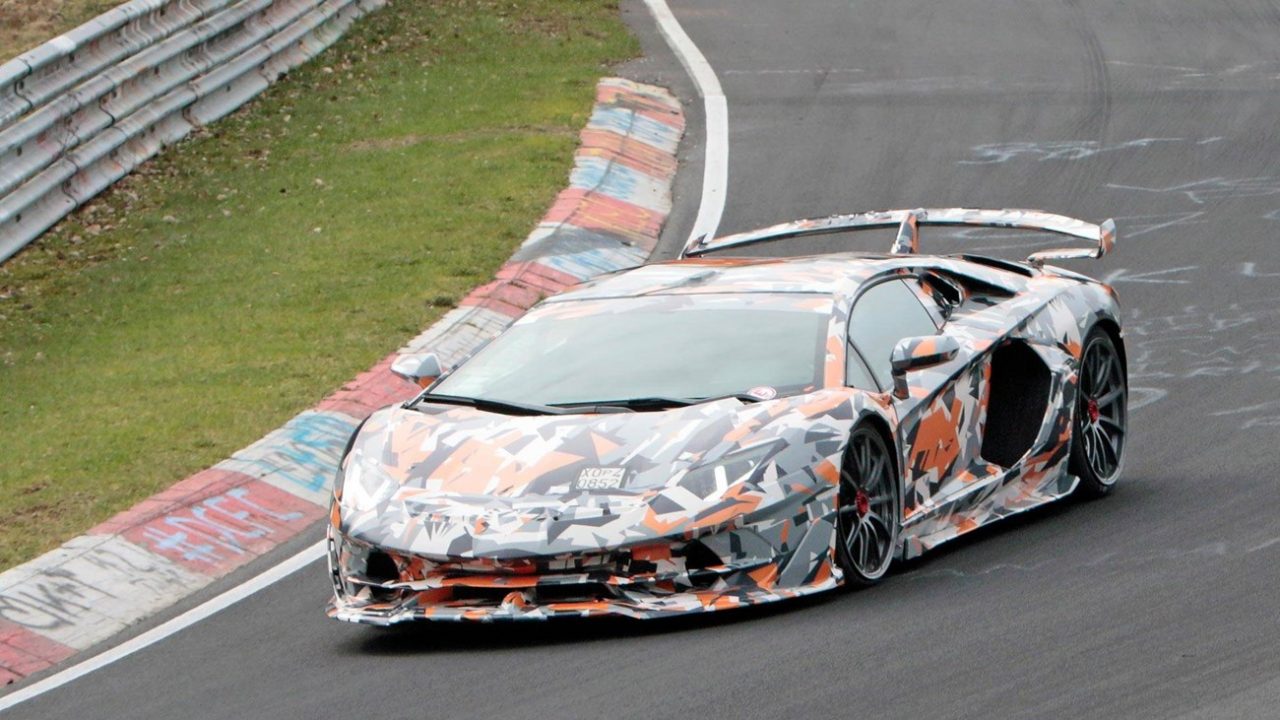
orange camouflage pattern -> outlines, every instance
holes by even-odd
[[[731,260],[694,258],[655,264],[598,278],[542,302],[519,322],[553,322],[558,317],[611,312],[612,299],[646,297],[657,303],[747,302],[754,293],[794,294],[794,304],[829,314],[822,387],[754,403],[729,398],[654,412],[512,416],[467,407],[409,403],[377,411],[356,434],[337,483],[329,544],[335,595],[328,614],[341,620],[383,625],[412,620],[496,621],[608,615],[642,618],[736,608],[829,590],[845,580],[835,555],[839,470],[848,437],[856,425],[872,417],[891,429],[902,483],[899,557],[909,558],[987,523],[1067,495],[1077,483],[1067,466],[1082,338],[1098,322],[1118,323],[1118,308],[1111,288],[1073,273],[1024,263],[1015,268],[950,256],[839,254],[804,258]],[[997,290],[998,299],[980,298],[953,307],[939,331],[960,347],[952,358],[907,375],[907,397],[844,385],[849,313],[861,290],[884,277],[911,277],[937,271],[965,284]],[[1008,468],[982,458],[995,348],[1011,342],[1024,342],[1049,369],[1049,403],[1031,448]],[[695,484],[699,469],[749,454],[760,459],[750,472],[715,487]],[[573,480],[589,468],[615,468],[626,476],[625,486],[603,491],[577,489]]]

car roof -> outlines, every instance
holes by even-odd
[[[901,268],[944,265],[954,269],[961,265],[966,270],[977,264],[952,257],[886,255],[862,253],[837,253],[810,256],[775,258],[692,258],[654,263],[600,277],[553,297],[549,301],[585,300],[663,294],[745,293],[762,292],[836,294],[842,286],[848,291],[879,274]],[[1011,274],[983,267],[981,275],[992,273]]]

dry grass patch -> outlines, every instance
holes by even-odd
[[[120,0],[0,0],[0,64],[121,4]]]

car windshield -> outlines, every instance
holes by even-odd
[[[696,400],[748,393],[761,399],[811,390],[821,384],[826,329],[832,302],[828,297],[809,294],[766,293],[730,295],[675,295],[555,302],[534,310],[432,388],[437,394],[546,405],[570,405],[657,398]]]

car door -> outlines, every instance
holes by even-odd
[[[909,374],[907,380],[913,391],[904,399],[893,398],[899,419],[900,461],[904,469],[903,522],[939,506],[947,497],[959,491],[975,466],[985,465],[980,458],[984,403],[980,401],[987,390],[984,366],[979,356],[963,343],[957,357],[937,367],[937,372]],[[849,335],[850,347],[847,378],[851,386],[888,393],[892,388],[891,354],[895,345],[904,338],[931,335],[946,331],[942,312],[933,299],[915,276],[897,276],[867,287],[856,300],[850,312]],[[918,384],[940,377],[948,378],[937,386],[923,387]]]

